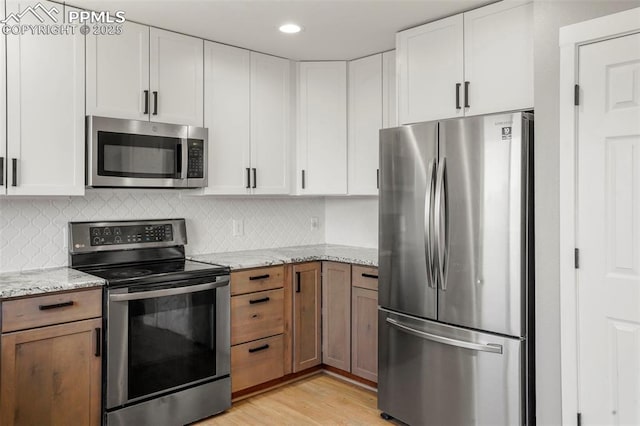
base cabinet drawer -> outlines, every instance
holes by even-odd
[[[280,289],[231,297],[231,345],[234,345],[254,340],[266,336],[270,336],[283,333],[284,329],[284,289]]]
[[[240,390],[284,376],[284,346],[283,335],[279,335],[231,347],[231,370],[232,392]]]
[[[284,287],[284,278],[285,266],[276,266],[272,267],[258,268],[239,271],[235,271],[231,273],[231,294],[232,296]]]

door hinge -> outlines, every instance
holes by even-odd
[[[580,252],[578,248],[575,248],[574,251],[574,265],[575,269],[579,269],[580,265]]]
[[[582,415],[579,411],[577,414],[577,426],[581,426],[582,424]]]
[[[575,84],[574,89],[574,104],[575,106],[579,106],[580,105],[579,100],[580,90],[580,86],[577,84]]]

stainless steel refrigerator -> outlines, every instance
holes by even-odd
[[[535,423],[533,341],[533,184],[531,163],[533,143],[533,113],[518,112],[422,123],[380,131],[379,264],[379,359],[378,406],[385,418],[389,416],[413,425],[510,425]]]

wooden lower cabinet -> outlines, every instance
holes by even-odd
[[[276,336],[234,346],[231,349],[231,363],[232,393],[247,388],[284,376],[284,336],[281,334]]]
[[[284,330],[284,288],[274,290],[266,291],[231,297],[231,345],[242,343],[273,335],[282,334]]]
[[[335,367],[345,371],[351,371],[351,264],[332,262],[322,262],[322,362],[327,365]]]
[[[15,332],[6,333],[1,336],[0,393],[0,425],[99,425],[101,421],[101,355],[98,341],[103,320],[97,318]]]
[[[321,262],[310,262],[294,265],[292,270],[293,274],[293,312],[294,338],[293,373],[298,372],[322,363],[321,332]]]
[[[374,290],[357,287],[352,287],[352,314],[351,371],[353,374],[377,383],[378,359],[378,323],[378,292]]]

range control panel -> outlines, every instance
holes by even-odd
[[[117,245],[121,244],[142,243],[169,242],[173,241],[173,228],[172,224],[156,224],[152,225],[130,225],[118,226],[90,227],[91,246]]]

